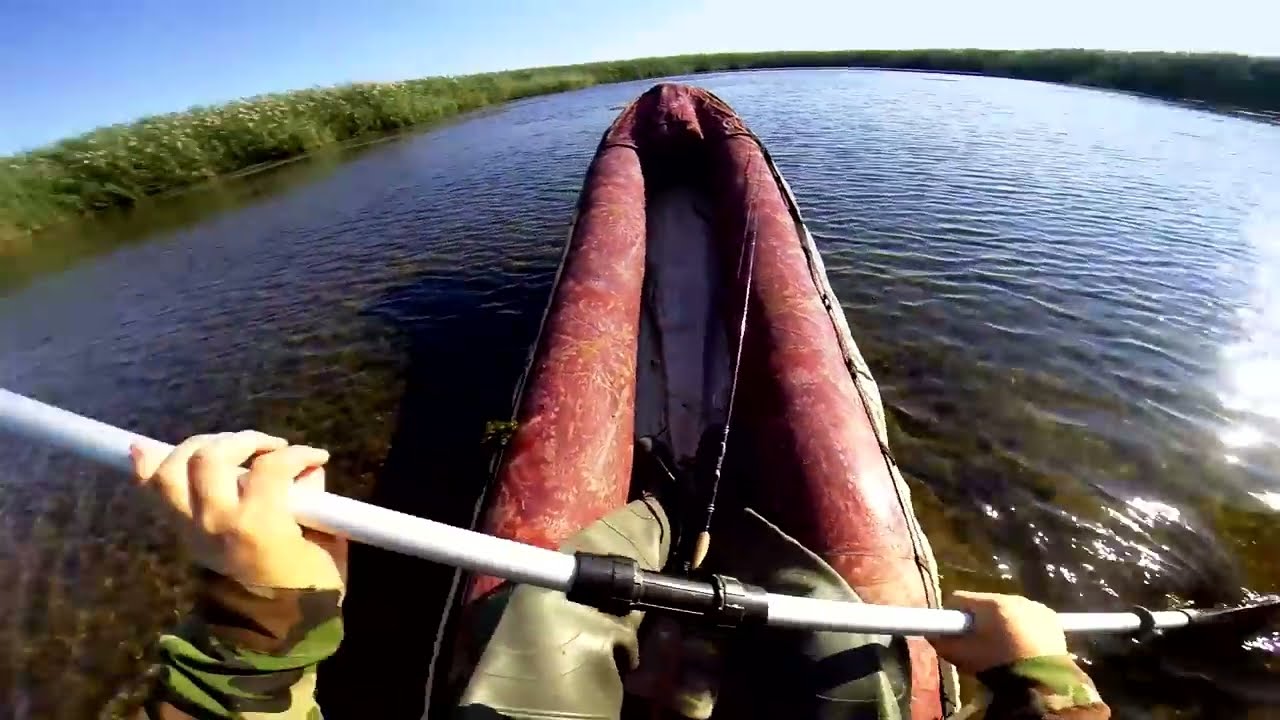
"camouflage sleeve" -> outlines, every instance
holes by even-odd
[[[196,609],[174,633],[160,637],[161,677],[138,717],[150,720],[218,720],[247,717],[264,720],[316,720],[322,716],[314,698],[317,664],[335,652],[343,636],[338,590],[289,590],[246,587],[223,576],[207,573]]]
[[[1030,658],[979,673],[978,678],[991,692],[992,696],[986,715],[987,720],[1108,720],[1110,711],[1087,674],[1067,654]]]

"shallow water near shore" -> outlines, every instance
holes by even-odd
[[[689,79],[723,96],[766,143],[797,196],[853,329],[888,404],[893,445],[949,587],[1023,592],[1066,610],[1229,603],[1280,590],[1280,451],[1280,127],[1119,94],[1002,79],[842,70],[712,74]],[[464,525],[489,466],[483,424],[509,416],[512,390],[536,330],[584,171],[603,129],[647,81],[521,101],[478,117],[330,160],[318,159],[227,182],[226,192],[178,198],[114,221],[66,229],[86,250],[38,252],[0,272],[0,385],[170,441],[198,431],[255,427],[334,450],[331,488],[410,512]],[[15,717],[87,717],[105,702],[124,708],[142,691],[150,643],[189,603],[189,580],[167,532],[120,478],[0,437],[0,575],[12,586],[0,602],[0,705]],[[347,643],[322,676],[327,717],[414,716],[448,571],[361,547],[354,556]],[[1119,717],[1269,717],[1276,677],[1262,674],[1278,638],[1262,635],[1249,650],[1141,653],[1125,638],[1080,643]]]

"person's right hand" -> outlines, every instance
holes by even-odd
[[[949,598],[946,607],[971,613],[973,625],[969,633],[956,636],[937,636],[928,638],[940,656],[965,674],[974,675],[989,669],[1028,658],[1067,653],[1065,635],[1056,613],[1045,605],[1020,596],[958,591]]]
[[[138,483],[156,492],[177,517],[185,539],[197,563],[248,586],[299,589],[343,589],[346,566],[346,540],[299,527],[289,508],[289,492],[295,482],[321,491],[324,486],[323,466],[330,456],[325,450],[304,446],[291,446],[285,440],[254,431],[193,436],[169,452],[152,445],[138,444],[130,448]],[[240,466],[249,463],[247,472]]]

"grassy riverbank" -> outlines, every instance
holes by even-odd
[[[1252,58],[1243,56],[1056,50],[1030,51],[923,50],[741,53],[653,58],[376,84],[361,84],[267,95],[103,128],[18,156],[0,158],[0,251],[25,244],[34,232],[66,218],[139,203],[145,199],[268,162],[290,158],[327,145],[445,119],[464,112],[520,98],[613,82],[720,70],[827,66],[870,67],[961,72],[1102,87],[1261,113],[1280,113],[1280,58]]]

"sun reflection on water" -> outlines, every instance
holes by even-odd
[[[1254,253],[1248,305],[1237,310],[1239,339],[1221,349],[1223,385],[1220,397],[1225,409],[1235,417],[1217,433],[1223,448],[1223,460],[1230,465],[1242,465],[1247,455],[1277,446],[1277,429],[1280,425],[1280,214],[1272,212],[1258,215],[1243,228],[1243,236]],[[1268,488],[1249,494],[1272,509],[1280,509],[1280,494]]]

